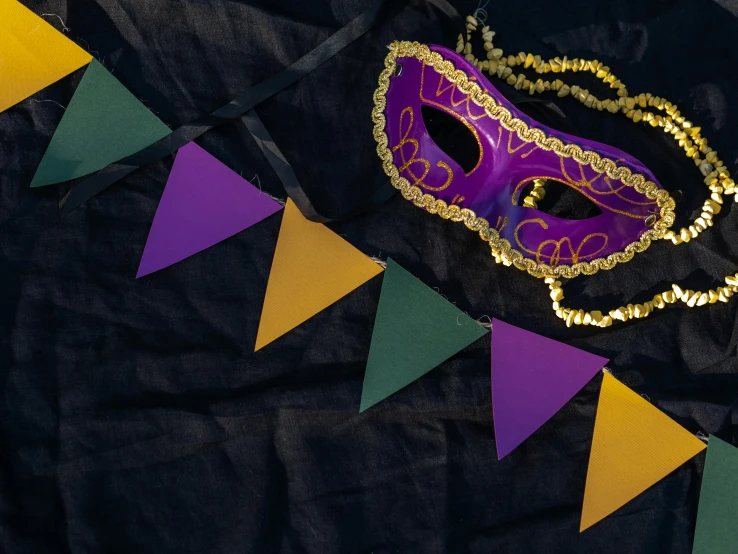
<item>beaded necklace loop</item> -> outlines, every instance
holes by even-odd
[[[734,201],[738,202],[736,184],[723,162],[701,134],[701,127],[695,126],[683,116],[677,106],[664,98],[647,93],[630,96],[625,84],[613,74],[610,68],[598,60],[570,59],[566,56],[545,60],[538,55],[521,52],[516,55],[504,56],[504,51],[493,44],[495,34],[483,20],[481,30],[486,59],[480,61],[472,52],[471,37],[481,24],[476,13],[466,18],[466,37],[459,35],[456,52],[461,54],[481,71],[504,80],[516,89],[526,91],[531,95],[553,90],[561,98],[571,95],[589,108],[614,113],[620,112],[636,123],[643,122],[669,133],[699,169],[710,192],[702,207],[700,215],[689,225],[677,232],[670,230],[663,236],[675,245],[688,242],[713,225],[713,218],[721,212],[723,205],[723,195],[734,195]],[[556,315],[569,327],[580,324],[607,327],[617,320],[623,322],[635,318],[645,318],[656,310],[680,300],[690,307],[727,301],[738,289],[738,274],[725,276],[725,285],[706,291],[684,290],[676,284],[642,304],[629,304],[610,311],[605,315],[599,310],[588,312],[565,307],[561,303],[564,297],[562,282],[548,276],[545,281],[548,286]],[[534,81],[527,78],[524,73],[515,74],[513,70],[517,65],[540,74],[589,71],[615,91],[617,98],[601,100],[587,90],[575,85],[568,85],[558,78],[552,81],[539,78]],[[537,204],[545,195],[545,181],[537,181],[523,201],[524,206],[537,208]]]

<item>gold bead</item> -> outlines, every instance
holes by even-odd
[[[672,284],[672,288],[674,293],[676,296],[676,298],[681,298],[684,294],[684,290],[676,284]]]
[[[596,73],[596,77],[602,79],[606,77],[609,73],[610,72],[610,68],[606,66],[601,66],[597,71]]]
[[[707,199],[703,207],[704,211],[709,212],[716,215],[720,213],[721,209],[720,205],[711,199]]]
[[[561,301],[564,297],[563,290],[560,288],[553,288],[555,289],[551,290],[550,295],[551,299],[555,302],[557,302]]]
[[[571,327],[573,323],[576,316],[577,311],[576,313],[573,309],[567,316],[566,321],[566,325],[567,327]]]
[[[702,294],[701,292],[697,291],[692,294],[688,299],[686,303],[688,307],[694,307],[700,298]]]
[[[665,291],[661,296],[666,303],[672,303],[676,302],[677,297],[674,291]]]
[[[707,304],[709,300],[709,296],[708,293],[701,293],[701,294],[697,301],[695,305],[697,306],[701,306]]]
[[[621,320],[622,321],[626,321],[627,317],[628,317],[628,313],[627,309],[621,306],[617,309],[614,312],[613,318],[616,318]]]

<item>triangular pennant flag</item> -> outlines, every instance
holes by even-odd
[[[260,349],[312,317],[381,272],[382,268],[368,257],[324,225],[307,220],[292,201],[288,199],[284,212],[270,273],[256,341],[255,350]]]
[[[698,508],[696,532],[693,547],[693,554],[733,554],[738,551],[738,449],[714,436],[709,436],[707,452]]]
[[[498,460],[505,456],[520,444],[557,412],[602,369],[609,360],[494,319],[492,327],[491,365],[492,399]]]
[[[56,130],[32,181],[31,186],[35,187],[59,183],[92,173],[153,143],[170,133],[170,129],[149,110],[96,60],[91,61]]]
[[[40,17],[15,0],[0,0],[0,113],[90,62],[92,56]]]
[[[419,378],[485,334],[487,330],[456,307],[420,281],[392,260],[388,258],[378,306],[363,385],[360,408],[361,412],[393,394]]]
[[[580,531],[587,529],[625,504],[673,471],[704,449],[705,444],[643,398],[607,373],[604,376],[598,405],[585,489]]]
[[[194,143],[189,143],[178,151],[177,155],[152,224],[137,275],[139,277],[152,273],[186,258],[238,233],[281,209],[279,204]]]

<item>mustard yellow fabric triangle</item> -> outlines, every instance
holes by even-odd
[[[37,15],[15,0],[0,0],[0,113],[90,62],[93,57]]]
[[[257,336],[255,350],[260,349],[304,322],[381,272],[382,268],[368,257],[325,226],[305,219],[292,201],[287,200],[269,278]]]
[[[704,443],[636,393],[610,375],[605,373],[600,394],[585,489],[580,531],[587,529],[625,504],[706,448]]]

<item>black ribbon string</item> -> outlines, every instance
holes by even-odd
[[[326,222],[331,220],[317,213],[299,184],[290,166],[273,141],[253,110],[255,106],[296,82],[331,58],[374,26],[390,7],[394,8],[401,3],[378,0],[372,6],[286,69],[259,83],[224,106],[201,118],[183,125],[164,138],[84,179],[65,196],[60,203],[60,208],[65,212],[71,211],[95,195],[140,167],[175,153],[178,149],[220,124],[242,117],[246,126],[259,132],[253,135],[285,185],[286,192],[309,219]],[[455,25],[463,29],[463,21],[457,11],[445,0],[427,0],[452,18]],[[368,202],[371,206],[390,197],[389,182],[370,195]],[[357,207],[351,213],[363,210]]]

